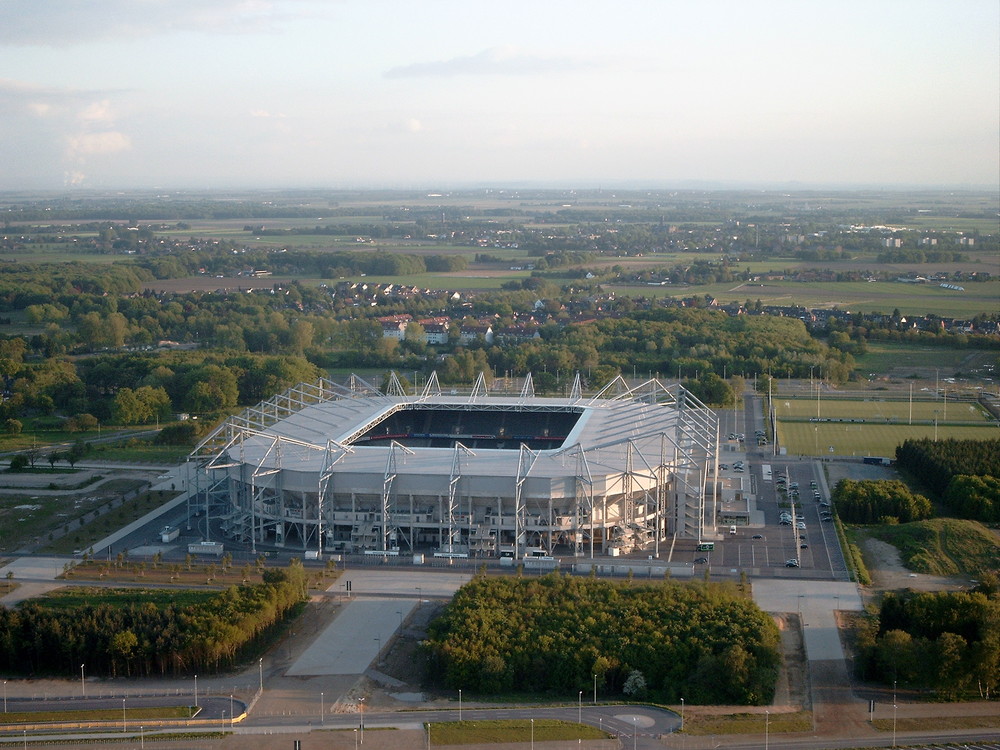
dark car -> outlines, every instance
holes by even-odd
[[[705,557],[699,557],[694,560],[695,565],[696,564],[707,564],[709,560]]]
[[[785,567],[795,568],[799,568],[799,562],[795,559],[790,559],[785,561]]]
[[[809,544],[805,542],[803,542],[799,545],[800,547],[800,549],[807,549],[809,546]]]
[[[763,535],[760,534],[756,534],[752,536],[753,541],[754,540],[760,540],[764,538]]]

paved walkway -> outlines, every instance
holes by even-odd
[[[352,601],[340,613],[332,623],[328,625],[286,672],[287,676],[362,675],[371,663],[380,659],[380,654],[417,604],[416,600],[370,598]]]

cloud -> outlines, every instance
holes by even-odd
[[[0,25],[0,46],[44,46],[57,47],[81,45],[103,40],[127,37],[143,37],[188,31],[241,34],[248,33],[274,32],[290,21],[314,16],[324,11],[324,4],[318,0],[4,0],[4,23]]]
[[[475,55],[456,57],[447,60],[416,63],[410,65],[393,67],[383,75],[387,78],[431,77],[476,76],[514,76],[535,75],[556,72],[583,70],[595,67],[593,62],[567,57],[548,57],[524,53],[514,48],[504,47],[487,49]]]
[[[81,159],[88,156],[112,154],[131,149],[131,141],[129,137],[119,131],[102,131],[100,132],[87,132],[74,134],[67,138],[67,157],[71,159]]]
[[[284,113],[273,113],[267,110],[260,109],[250,110],[250,117],[264,119],[283,119],[287,117]]]
[[[105,99],[100,101],[91,103],[82,109],[78,114],[78,119],[85,122],[113,122],[113,117],[109,101]]]

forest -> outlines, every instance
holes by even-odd
[[[900,687],[932,690],[940,699],[954,700],[972,697],[995,698],[1000,687],[1000,593],[995,576],[990,576],[976,590],[957,592],[906,592],[885,594],[876,613],[866,619],[858,638],[857,674],[863,679],[891,683],[897,682]]]
[[[306,573],[301,563],[293,561],[287,568],[264,570],[264,583],[231,587],[220,592],[155,591],[75,589],[59,597],[23,602],[17,609],[0,608],[0,673],[29,676],[78,674],[80,664],[85,662],[89,673],[105,677],[142,677],[215,672],[232,667],[247,656],[267,633],[296,612],[305,599]]]
[[[543,693],[572,696],[591,687],[596,676],[599,693],[675,704],[683,697],[692,703],[767,705],[773,695],[780,659],[778,630],[772,619],[730,584],[612,581],[553,574],[538,578],[478,576],[459,590],[441,617],[431,624],[425,646],[430,678],[452,689],[462,688],[477,694]]]
[[[906,523],[930,518],[934,513],[930,500],[923,496],[912,492],[908,486],[899,480],[860,480],[840,479],[835,487],[833,494],[833,499],[840,519],[846,523],[863,524]]]
[[[905,441],[897,447],[896,456],[899,467],[911,473],[919,481],[927,485],[958,517],[988,522],[1000,521],[1000,439],[982,440],[958,440],[952,439],[937,441],[923,439]]]

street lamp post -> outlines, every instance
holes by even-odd
[[[578,723],[582,725],[582,689],[578,696]]]
[[[632,717],[633,723],[633,750],[636,750],[637,736],[637,726],[638,718],[635,716]]]
[[[593,676],[593,702],[596,706],[597,700],[597,676],[595,673]]]
[[[262,665],[262,656],[259,659],[259,692],[262,693],[263,688]]]
[[[897,710],[897,706],[894,701],[893,710],[893,743],[892,745],[895,749],[896,745],[896,726]]]
[[[123,713],[123,733],[127,732],[126,731],[126,699],[124,698],[122,699]]]
[[[141,750],[145,749],[144,748],[144,728],[141,724],[140,727],[140,746]]]
[[[80,667],[81,673],[81,696],[85,698],[85,678],[84,669],[85,665],[81,663]]]
[[[684,731],[684,712],[685,702],[683,697],[680,698],[681,706],[681,718],[680,731]]]
[[[198,701],[198,694],[197,677],[197,673],[194,676],[194,707],[197,708],[199,704]]]
[[[769,740],[769,711],[765,711],[766,718],[765,719],[765,750],[768,750]]]
[[[230,696],[230,726],[232,730],[234,723],[234,698],[232,694]]]
[[[7,713],[7,681],[5,680],[3,681],[4,695],[4,713]]]
[[[354,735],[355,750],[358,750],[358,731],[356,727],[353,731]]]
[[[532,717],[530,720],[530,744],[531,750],[534,750],[534,731],[533,733],[534,720]]]
[[[364,697],[359,698],[360,722],[360,732],[361,744],[363,744],[364,738],[364,713],[363,709],[364,703]]]
[[[459,707],[459,720],[461,723],[462,719],[462,689],[458,689]]]
[[[321,725],[325,723],[324,714],[325,713],[324,694],[323,692],[320,693],[321,701]]]

